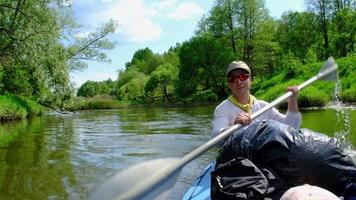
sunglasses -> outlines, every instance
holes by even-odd
[[[249,75],[247,74],[241,74],[237,75],[232,75],[228,77],[228,82],[231,83],[236,83],[238,80],[243,81],[247,80],[249,77]]]

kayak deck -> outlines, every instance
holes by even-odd
[[[183,198],[183,200],[210,200],[210,195],[211,177],[210,173],[214,170],[215,166],[215,162],[212,162],[204,169],[202,174],[197,178],[193,184],[186,193]]]

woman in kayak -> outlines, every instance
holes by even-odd
[[[228,86],[231,91],[232,95],[230,96],[215,108],[213,124],[213,137],[214,137],[222,132],[227,128],[235,124],[239,123],[245,126],[251,123],[250,114],[266,106],[268,103],[262,100],[259,100],[250,94],[251,85],[252,83],[251,70],[245,62],[241,61],[234,61],[226,68],[226,74],[228,82]],[[295,86],[287,88],[294,94],[288,99],[288,110],[285,115],[281,113],[275,108],[273,108],[261,116],[257,117],[255,121],[261,121],[267,119],[273,119],[291,126],[297,129],[300,127],[301,121],[301,115],[298,108],[297,100],[298,88]]]

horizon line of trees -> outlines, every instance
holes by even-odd
[[[113,90],[118,100],[138,101],[161,101],[166,102],[189,101],[214,101],[218,99],[225,98],[228,93],[224,74],[225,68],[232,60],[244,60],[252,69],[255,78],[262,79],[277,73],[285,71],[291,79],[302,65],[325,60],[330,56],[337,58],[347,57],[355,53],[356,27],[356,0],[304,0],[308,10],[301,12],[285,12],[280,19],[273,19],[268,13],[263,0],[216,0],[208,15],[202,17],[192,38],[182,43],[178,43],[162,54],[155,54],[148,48],[140,49],[135,52],[130,62],[126,63],[124,71],[120,69],[116,86]]]

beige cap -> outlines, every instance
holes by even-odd
[[[226,75],[227,77],[229,73],[233,70],[238,69],[242,69],[248,72],[248,74],[251,74],[251,70],[250,69],[246,63],[242,61],[234,61],[230,63],[226,70]]]

